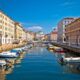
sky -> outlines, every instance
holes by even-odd
[[[1,10],[10,17],[14,20],[19,22],[24,25],[24,26],[27,30],[31,30],[35,31],[36,30],[41,30],[45,32],[43,33],[48,33],[52,31],[53,29],[53,28],[57,27],[58,22],[62,19],[66,17],[79,17],[80,15],[80,0],[0,0],[0,10]]]

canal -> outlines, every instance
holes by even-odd
[[[69,65],[67,66],[59,64],[57,60],[56,53],[48,51],[46,48],[42,47],[35,47],[31,49],[26,52],[26,54],[24,54],[24,58],[17,62],[17,64],[14,64],[12,68],[11,69],[10,68],[11,72],[4,74],[6,73],[1,74],[0,72],[0,80],[80,80],[80,76],[79,71],[74,70],[76,69],[71,69],[72,67],[73,66],[69,67]]]

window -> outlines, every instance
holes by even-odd
[[[7,26],[7,23],[4,24]]]
[[[5,30],[7,30],[7,27],[5,27]]]
[[[2,23],[2,20],[0,20],[0,23]]]
[[[2,29],[2,26],[0,26],[0,29]]]

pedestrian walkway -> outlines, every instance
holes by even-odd
[[[4,44],[0,46],[0,52],[6,51],[14,48],[23,46],[25,44],[20,44],[22,43],[18,44]]]

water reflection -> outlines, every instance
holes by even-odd
[[[80,70],[78,68],[80,67],[80,63],[70,63],[66,64],[66,70],[65,68],[66,72],[70,73],[74,73],[79,74],[80,72]]]
[[[64,68],[64,72],[69,73],[74,73],[79,74],[80,72],[80,63],[79,62],[75,62],[65,63],[60,61],[60,60],[63,56],[66,57],[77,57],[77,56],[71,53],[67,52],[65,53],[55,53],[55,55],[59,64]]]
[[[21,53],[23,54],[19,54],[21,55],[17,58],[0,58],[1,61],[5,61],[6,63],[6,65],[1,66],[0,64],[0,80],[6,80],[6,76],[7,74],[11,74],[13,71],[15,63],[16,64],[20,64],[22,59],[24,58],[25,52]]]
[[[5,78],[6,74],[4,69],[0,69],[0,80],[5,80]]]
[[[22,54],[17,58],[9,59],[11,58],[4,59],[2,59],[7,61],[7,66],[1,67],[0,68],[0,80],[19,80],[17,79],[22,80],[34,80],[32,79],[37,80],[54,80],[52,79],[57,80],[79,80],[80,77],[77,75],[74,74],[80,74],[80,69],[79,71],[78,67],[80,64],[80,63],[70,63],[64,64],[58,63],[58,61],[59,57],[64,56],[70,56],[70,54],[66,55],[68,54],[63,53],[59,54],[61,53],[55,53],[51,51],[52,52],[48,51],[45,47],[34,47],[32,48],[27,50],[27,52]],[[0,59],[2,60],[1,57]],[[74,79],[75,78],[77,79]]]
[[[5,66],[0,66],[0,80],[5,80],[6,76],[6,74],[11,74],[13,70],[14,66],[15,65],[9,65],[11,66],[7,65]]]

